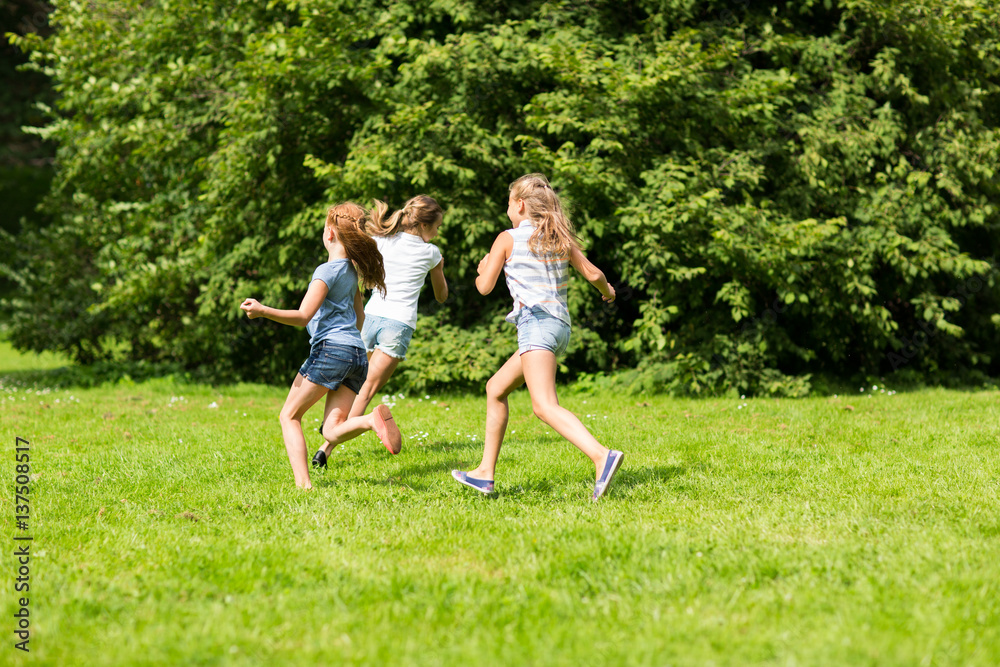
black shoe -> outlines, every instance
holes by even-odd
[[[312,459],[312,464],[313,468],[320,469],[326,469],[327,465],[327,457],[324,451],[320,448],[315,454]]]

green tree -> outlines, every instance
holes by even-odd
[[[565,364],[573,372],[631,368],[634,386],[685,392],[720,391],[795,394],[808,390],[810,373],[875,374],[906,368],[931,379],[958,372],[996,372],[1000,300],[991,256],[998,240],[1000,25],[986,0],[958,4],[944,0],[809,2],[496,2],[451,0],[282,3],[126,2],[57,8],[53,38],[15,39],[52,76],[61,99],[44,135],[59,143],[59,170],[46,206],[56,225],[21,233],[27,287],[10,301],[14,340],[23,347],[64,349],[84,360],[114,357],[177,361],[227,377],[286,379],[305,352],[305,335],[285,327],[246,325],[236,307],[244,295],[289,305],[299,299],[323,250],[318,239],[326,206],[340,199],[402,201],[421,191],[436,197],[447,210],[440,240],[454,296],[443,308],[427,303],[401,380],[411,385],[480,383],[511,349],[513,335],[498,319],[509,305],[502,289],[484,300],[470,287],[478,260],[505,224],[506,184],[525,172],[545,171],[569,203],[586,252],[618,284],[622,299],[606,307],[579,278],[570,289],[575,341]]]
[[[51,165],[54,147],[25,132],[22,128],[43,125],[46,121],[38,107],[52,102],[48,78],[40,73],[21,69],[28,59],[5,38],[0,53],[0,200],[5,204],[0,219],[0,243],[13,248],[14,238],[20,230],[22,218],[34,215],[37,206],[49,188],[53,172]],[[0,36],[9,32],[48,34],[48,11],[44,5],[32,1],[18,2],[1,1],[0,6]],[[0,275],[0,298],[12,295],[17,284],[16,276]],[[5,251],[0,263],[10,266],[11,260]],[[6,321],[6,313],[0,310],[0,321]],[[44,217],[37,222],[44,223]]]

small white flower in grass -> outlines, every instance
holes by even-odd
[[[437,405],[435,404],[437,404],[437,400],[433,400],[432,403],[433,404]]]
[[[212,409],[216,409],[219,407],[217,403],[218,402],[213,401],[212,403],[208,405],[208,408]]]
[[[878,386],[877,385],[873,385],[872,388],[873,391],[878,389]]]
[[[742,405],[738,405],[737,409],[740,410],[744,407]]]
[[[429,400],[430,398],[430,396],[429,395],[425,395],[424,398],[425,399]]]
[[[863,393],[865,391],[864,387],[861,387],[859,391]]]
[[[243,416],[246,417],[247,415],[247,413],[243,413]]]
[[[741,395],[740,397],[741,399],[745,399],[746,397],[745,395]]]

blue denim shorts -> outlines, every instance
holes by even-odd
[[[571,328],[569,324],[551,315],[538,305],[530,308],[522,307],[517,317],[518,347],[520,355],[533,350],[547,350],[553,352],[558,358],[565,352],[569,344]]]
[[[400,360],[404,360],[414,329],[406,324],[397,320],[371,315],[366,315],[362,328],[361,337],[369,353],[378,349],[389,356]]]
[[[298,371],[306,379],[315,384],[324,386],[333,391],[343,385],[355,393],[359,392],[366,378],[368,369],[368,359],[363,349],[350,346],[340,345],[327,341],[319,341],[312,346],[310,355]]]

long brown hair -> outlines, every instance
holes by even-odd
[[[524,200],[525,210],[535,229],[528,242],[529,250],[537,256],[546,256],[567,257],[578,243],[573,225],[563,211],[559,197],[553,189],[545,176],[539,173],[532,173],[519,178],[509,185],[510,197],[514,200]]]
[[[367,213],[362,207],[352,202],[343,202],[332,207],[328,210],[325,227],[335,229],[340,242],[344,247],[349,258],[357,269],[363,286],[367,289],[376,289],[385,297],[386,291],[383,259],[375,242],[365,231],[365,221]]]
[[[374,204],[366,230],[371,235],[386,237],[392,236],[402,231],[408,232],[423,226],[427,226],[435,224],[443,218],[443,211],[441,207],[433,198],[426,195],[417,195],[406,202],[403,208],[396,211],[387,220],[388,204],[379,200],[374,200]]]

